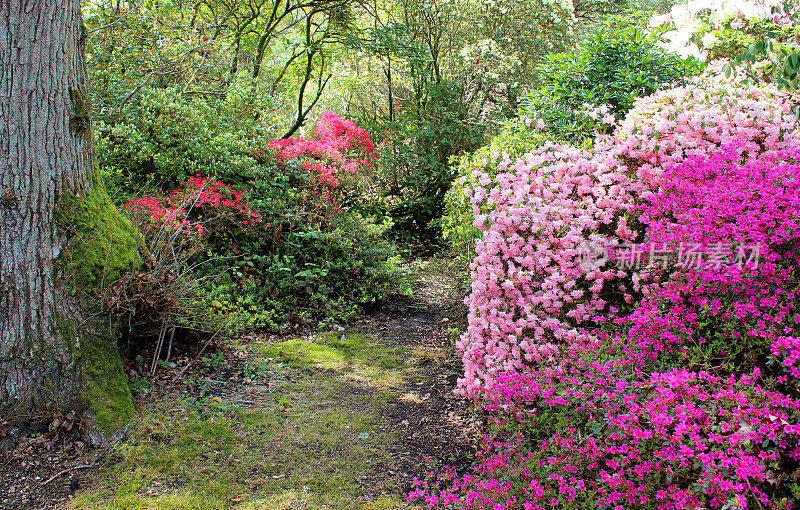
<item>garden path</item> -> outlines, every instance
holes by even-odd
[[[186,371],[175,386],[168,383],[189,360],[181,360],[151,381],[140,380],[141,416],[123,443],[105,453],[92,469],[69,471],[42,489],[41,482],[69,465],[92,464],[101,451],[88,451],[77,457],[74,441],[55,446],[54,459],[34,465],[34,459],[45,457],[40,445],[31,443],[16,452],[0,453],[3,480],[11,480],[7,487],[0,486],[0,508],[100,508],[131,509],[234,508],[238,510],[303,510],[334,509],[388,510],[408,508],[404,498],[414,479],[442,464],[468,467],[482,422],[468,402],[452,394],[461,367],[453,351],[451,328],[463,328],[463,290],[449,260],[414,261],[408,269],[413,278],[411,295],[397,295],[347,328],[283,337],[253,335],[241,338],[206,357]]]

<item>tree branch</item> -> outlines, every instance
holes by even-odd
[[[132,8],[128,11],[119,17],[114,21],[106,25],[87,31],[87,36],[98,31],[103,30],[112,26],[116,24],[126,17],[132,12],[139,9],[143,5],[145,0],[142,0],[138,5]]]

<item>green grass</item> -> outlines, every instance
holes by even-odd
[[[316,369],[335,370],[347,375],[350,379],[384,387],[396,387],[402,382],[403,372],[408,366],[407,350],[400,348],[390,348],[379,346],[373,335],[361,333],[352,333],[326,332],[305,340],[292,340],[266,345],[260,345],[257,350],[263,355],[287,364],[293,369],[306,371],[310,373]]]
[[[298,339],[269,344],[253,344],[247,366],[260,375],[250,390],[246,384],[229,394],[198,399],[177,395],[146,407],[135,433],[112,453],[90,490],[78,495],[67,507],[73,509],[184,509],[297,510],[338,509],[383,510],[409,508],[389,485],[375,493],[376,466],[386,459],[386,450],[395,438],[381,430],[380,408],[395,396],[405,374],[407,352],[378,346],[373,335],[328,333],[305,339]],[[239,399],[253,399],[254,405],[237,404]]]
[[[249,503],[236,507],[236,510],[336,510],[342,507],[336,506],[336,502],[315,496],[306,492],[288,491],[281,494],[271,496],[261,500]],[[372,502],[363,503],[360,507],[363,510],[386,510],[409,509],[408,505],[392,497],[380,499]]]

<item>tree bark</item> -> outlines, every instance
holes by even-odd
[[[113,415],[121,405],[128,414],[132,409],[120,387],[118,355],[105,334],[104,342],[97,343],[98,335],[88,336],[94,326],[83,306],[86,294],[65,284],[71,268],[81,267],[85,261],[66,260],[77,253],[72,247],[103,235],[101,225],[107,220],[127,233],[128,245],[131,239],[130,224],[119,223],[94,168],[84,48],[85,36],[79,0],[3,0],[0,4],[0,417],[13,423],[47,418],[70,410],[92,409],[90,394],[104,402],[99,406]],[[90,358],[101,353],[111,356],[108,374],[100,375]],[[66,203],[81,213],[81,219],[60,210]],[[120,393],[121,403],[108,395],[109,384],[115,386],[111,393]],[[114,245],[110,237],[105,244],[110,254]],[[103,419],[113,428],[111,414]]]

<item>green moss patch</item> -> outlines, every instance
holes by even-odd
[[[114,460],[103,468],[92,491],[77,496],[68,507],[74,509],[211,509],[230,508],[253,509],[373,509],[408,508],[398,498],[370,497],[370,477],[375,477],[375,467],[386,460],[386,449],[395,439],[382,431],[379,410],[388,397],[353,391],[349,382],[334,374],[327,373],[319,377],[306,377],[294,382],[287,378],[273,394],[259,391],[260,405],[254,409],[235,405],[236,395],[225,399],[214,397],[198,402],[190,399],[163,401],[148,408],[130,440],[117,448]]]
[[[337,368],[344,362],[348,355],[347,351],[337,348],[301,340],[292,340],[275,344],[266,349],[265,354],[269,355],[291,364],[292,368],[302,368],[308,366],[315,366],[323,368]]]
[[[343,333],[335,332],[325,332],[304,340],[292,340],[260,346],[258,351],[263,355],[283,362],[295,369],[308,371],[313,369],[336,370],[348,375],[355,380],[381,385],[396,386],[402,379],[402,372],[408,362],[405,350],[400,348],[389,348],[378,345],[374,335],[354,332]]]
[[[397,480],[381,474],[379,467],[387,462],[389,447],[398,439],[384,429],[382,410],[398,394],[386,381],[402,384],[403,352],[378,346],[373,334],[337,333],[243,347],[251,351],[242,369],[249,375],[245,381],[211,383],[207,394],[193,397],[180,393],[146,407],[140,424],[127,442],[118,447],[111,460],[97,476],[92,490],[77,496],[68,507],[74,509],[165,509],[312,510],[326,509],[389,510],[410,508],[398,494]]]
[[[128,379],[123,370],[122,363],[116,344],[110,342],[107,337],[87,335],[82,338],[81,353],[81,362],[83,366],[83,375],[88,388],[84,397],[87,407],[93,411],[97,423],[105,434],[112,434],[126,425],[133,417],[135,413],[134,405],[128,383]]]
[[[142,243],[141,236],[128,219],[121,214],[108,196],[104,184],[96,171],[90,182],[90,186],[80,194],[65,196],[60,199],[57,209],[57,223],[71,238],[69,248],[58,257],[65,275],[69,278],[75,290],[87,292],[91,295],[99,295],[104,287],[113,283],[122,275],[140,264],[139,247]]]
[[[69,236],[70,242],[57,260],[60,271],[76,295],[97,297],[124,274],[138,267],[141,261],[139,251],[142,241],[140,235],[127,218],[121,215],[110,199],[96,171],[88,187],[77,194],[64,196],[59,200],[56,219],[61,230]],[[80,370],[85,390],[81,397],[85,407],[92,411],[102,434],[107,437],[127,424],[134,414],[134,408],[126,376],[123,371],[121,359],[108,324],[104,320],[93,324],[73,325],[74,318],[64,316],[55,327],[72,351]],[[94,328],[96,332],[87,332]]]
[[[342,507],[335,506],[336,502],[329,499],[320,497],[303,491],[286,491],[286,492],[257,501],[235,507],[235,510],[337,510]],[[373,502],[361,503],[357,508],[364,510],[393,510],[408,509],[409,505],[397,498],[387,497]]]

